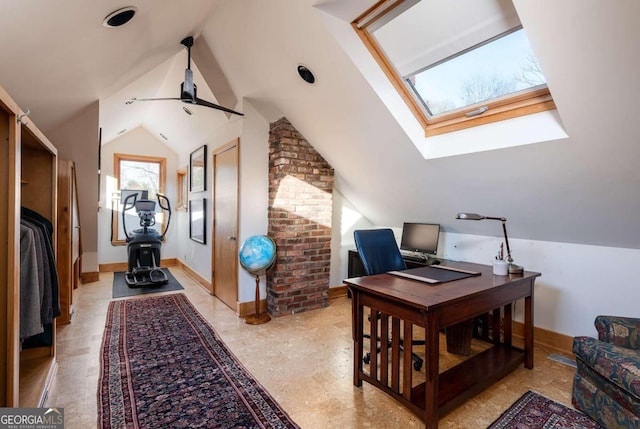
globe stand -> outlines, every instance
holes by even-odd
[[[263,324],[270,321],[271,319],[268,313],[264,313],[260,314],[260,307],[259,309],[260,301],[260,297],[259,286],[260,278],[257,274],[255,278],[256,279],[255,296],[255,314],[249,315],[245,317],[245,323],[247,324],[256,325]]]

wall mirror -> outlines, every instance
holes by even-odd
[[[206,198],[191,200],[189,202],[189,216],[190,224],[189,230],[191,239],[202,244],[206,244]]]
[[[206,180],[207,154],[206,145],[203,145],[190,154],[190,166],[189,170],[190,176],[190,192],[201,192],[206,190]]]

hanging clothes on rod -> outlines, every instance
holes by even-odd
[[[38,262],[38,245],[36,242],[35,234],[32,229],[21,222],[20,235],[20,339],[23,339],[44,332],[40,314],[43,290],[39,277],[40,266]]]
[[[39,213],[22,206],[21,211],[21,321],[20,335],[23,340],[23,348],[35,347],[45,345],[50,345],[52,340],[52,326],[53,319],[61,314],[59,299],[59,287],[53,243],[53,225]],[[39,331],[34,334],[36,322],[39,322]],[[34,260],[36,265],[34,270]]]

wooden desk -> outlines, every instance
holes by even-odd
[[[482,272],[480,276],[434,285],[387,274],[345,279],[352,295],[354,356],[354,385],[360,387],[365,381],[379,388],[405,405],[424,420],[426,428],[438,428],[438,418],[500,379],[523,363],[527,369],[533,369],[533,292],[535,279],[541,273],[527,272],[519,275],[493,276],[491,266],[447,261],[448,266]],[[490,339],[493,346],[439,375],[439,333],[441,329],[489,312],[493,314],[493,334]],[[426,381],[414,387],[412,379],[411,348],[400,349],[400,338],[412,338],[413,325],[424,327],[426,335],[424,370]],[[512,346],[512,303],[524,297],[525,303],[524,351]],[[370,309],[369,331],[372,338],[380,338],[380,344],[391,343],[390,351],[385,347],[376,352],[376,341],[370,341],[370,350],[372,358],[367,373],[363,369],[363,357],[364,306]],[[501,339],[501,317],[503,317],[503,334]]]

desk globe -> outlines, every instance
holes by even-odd
[[[260,275],[266,273],[266,271],[272,267],[275,262],[276,256],[276,245],[273,239],[264,235],[256,235],[248,238],[242,245],[239,251],[239,262],[244,269],[255,276],[256,283],[255,294],[255,314],[251,315],[245,317],[245,323],[250,324],[262,324],[270,321],[270,316],[266,313],[260,314],[259,307],[260,296],[259,287]]]

